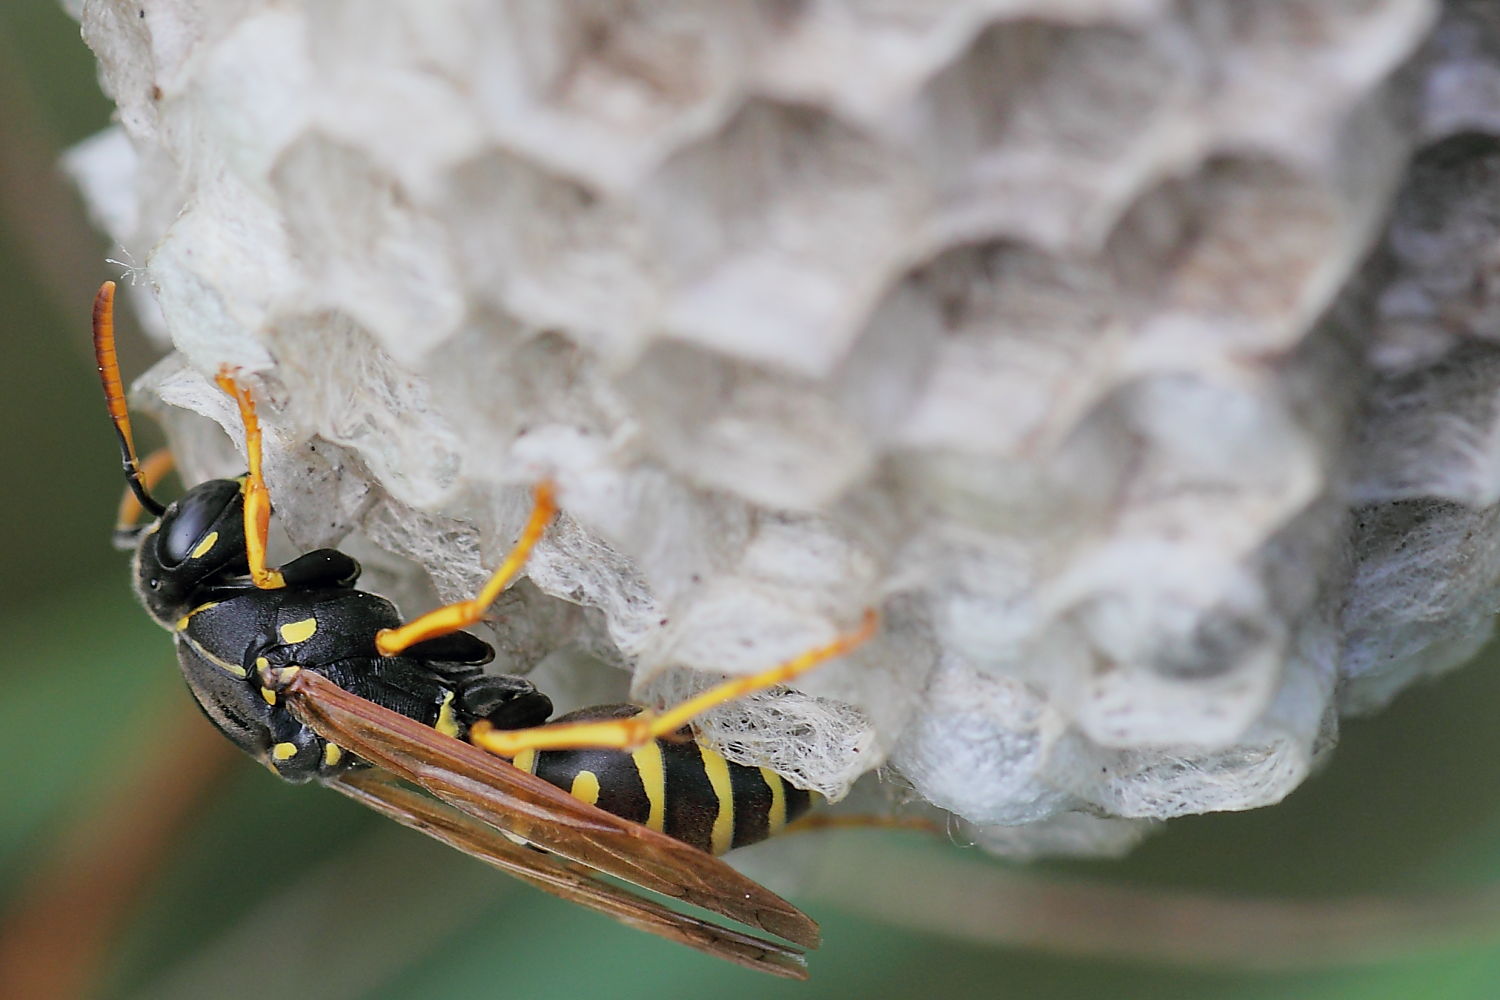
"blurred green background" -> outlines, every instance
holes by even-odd
[[[0,755],[6,763],[0,822],[0,901],[9,934],[41,929],[44,947],[26,939],[33,963],[100,963],[104,997],[687,997],[1123,997],[1491,998],[1500,995],[1500,934],[1449,943],[1382,942],[1371,960],[1294,973],[1197,968],[953,940],[912,926],[910,899],[932,887],[917,881],[856,913],[822,897],[807,901],[827,935],[808,984],[781,983],[660,942],[544,896],[380,820],[320,789],[285,787],[248,761],[217,755],[176,676],[168,640],[135,609],[125,580],[125,559],[107,544],[120,477],[89,357],[86,324],[90,296],[100,280],[120,274],[53,166],[59,150],[104,126],[110,114],[75,26],[48,0],[0,3],[0,296],[7,321],[3,450],[4,603],[0,603]],[[1178,820],[1125,861],[1054,864],[1029,871],[1133,887],[1158,896],[1180,890],[1292,900],[1450,891],[1467,904],[1500,878],[1500,726],[1500,665],[1492,648],[1477,664],[1409,693],[1380,718],[1350,723],[1332,765],[1278,809]],[[970,851],[910,834],[843,832],[763,848],[758,864],[772,867],[859,856],[897,880],[919,862],[959,865],[977,892],[1008,871]],[[82,915],[112,899],[107,875],[155,856],[140,887],[120,890],[120,933],[91,946]],[[173,814],[140,789],[166,789],[196,767],[203,789],[180,801],[183,819],[137,844],[132,824]],[[144,340],[122,342],[128,377],[153,360]],[[62,844],[76,842],[92,854],[53,872]],[[1046,893],[995,897],[1021,909],[1047,905]],[[57,902],[55,934],[40,915]],[[1480,912],[1477,922],[1500,927],[1500,914]],[[1168,934],[1202,932],[1188,922]],[[962,913],[964,899],[938,902]]]

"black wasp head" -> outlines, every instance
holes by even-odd
[[[248,574],[248,568],[243,520],[243,494],[241,481],[218,479],[198,484],[166,508],[156,522],[141,531],[135,561],[137,590],[151,616],[168,627],[200,601],[204,592]]]

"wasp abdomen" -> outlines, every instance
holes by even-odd
[[[735,764],[699,742],[688,740],[657,740],[633,752],[605,749],[527,751],[517,756],[513,764],[610,813],[644,825],[716,855],[768,838],[808,810],[811,804],[810,792],[794,787],[773,770]],[[558,721],[619,717],[639,710],[632,706],[608,706],[573,713]]]

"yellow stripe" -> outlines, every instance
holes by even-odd
[[[597,776],[594,772],[587,770],[582,770],[573,779],[570,789],[570,795],[590,805],[596,805],[599,796],[600,786]]]
[[[244,678],[248,675],[242,666],[230,663],[219,658],[210,653],[187,634],[179,632],[178,637],[200,655],[210,662],[239,678]]]
[[[263,686],[260,691],[262,697],[268,705],[275,706],[277,702],[277,696],[276,692]]]
[[[527,749],[516,755],[511,763],[518,769],[530,773],[535,773],[535,767],[537,751],[534,749]]]
[[[454,692],[448,690],[444,695],[434,727],[439,732],[444,735],[457,738],[459,731],[459,726],[452,706],[455,696]]]
[[[660,745],[654,740],[632,753],[632,758],[642,782],[649,805],[649,810],[645,826],[662,833],[664,826],[665,798],[665,778],[663,757]]]
[[[190,553],[190,558],[200,558],[211,550],[217,542],[219,536],[217,531],[213,531],[203,538],[200,542]]]
[[[726,852],[733,846],[734,820],[734,806],[729,765],[726,759],[702,743],[698,744],[705,772],[716,798],[718,807],[711,832],[711,852],[716,855]]]
[[[178,631],[186,629],[191,618],[201,612],[217,606],[219,602],[207,602],[196,607],[180,618],[176,626]]]
[[[315,618],[309,618],[279,626],[279,633],[284,643],[290,644],[299,643],[306,640],[316,633],[317,627],[317,622]]]
[[[772,797],[768,814],[768,829],[770,836],[778,833],[787,825],[787,807],[784,781],[778,773],[766,767],[760,767],[760,772],[771,793]]]

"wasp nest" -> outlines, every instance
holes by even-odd
[[[886,611],[882,634],[844,662],[709,716],[702,728],[737,759],[765,763],[832,797],[883,764],[998,850],[1100,852],[1123,848],[1153,819],[1275,803],[1297,785],[1335,738],[1339,713],[1379,706],[1416,679],[1462,662],[1488,635],[1500,563],[1500,22],[1492,4],[1421,0],[780,0],[671,3],[297,0],[85,0],[80,16],[119,122],[69,158],[104,226],[142,264],[137,303],[176,351],[144,381],[190,475],[232,472],[242,461],[203,414],[240,436],[236,414],[205,377],[234,364],[264,403],[270,483],[289,548],[340,543],[367,562],[367,584],[419,606],[472,594],[519,530],[534,480],[555,476],[566,512],[491,618],[502,666],[584,699],[630,668],[636,697],[662,702],[825,641],[873,604]]]

